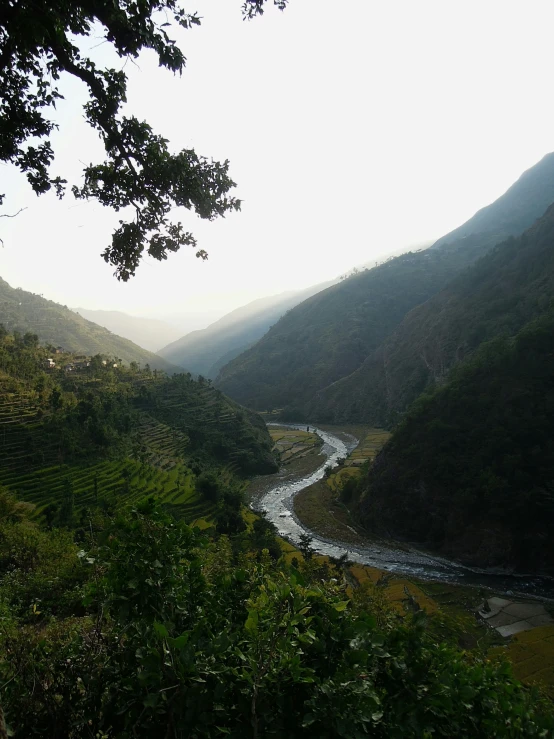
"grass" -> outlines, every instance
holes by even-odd
[[[340,500],[340,491],[349,478],[358,478],[363,472],[358,468],[365,462],[371,462],[390,435],[387,431],[365,427],[351,426],[340,429],[361,439],[356,448],[350,453],[343,466],[339,468],[328,477],[301,491],[294,499],[294,509],[296,514],[307,527],[323,536],[339,539],[351,543],[364,543],[364,532],[353,519],[348,509]],[[321,427],[336,431],[336,427]]]
[[[554,625],[546,625],[515,635],[509,643],[491,651],[494,656],[504,658],[512,663],[514,672],[517,678],[523,682],[542,687],[549,696],[554,699]]]
[[[4,469],[0,470],[0,482],[14,492],[19,499],[35,504],[38,514],[50,503],[61,504],[69,487],[73,491],[75,509],[91,507],[104,500],[117,503],[128,503],[153,495],[157,497],[175,513],[191,520],[209,515],[213,507],[199,496],[194,487],[194,476],[183,463],[178,463],[169,471],[127,459],[118,461],[109,460],[89,465],[62,465],[36,470],[24,475]]]
[[[56,464],[57,454],[54,442],[43,430],[30,397],[5,393],[0,400],[0,483],[16,494],[19,499],[35,504],[38,515],[50,503],[61,505],[69,489],[73,492],[75,510],[93,506],[104,500],[116,502],[132,502],[151,495],[159,497],[176,515],[183,516],[188,520],[209,516],[214,507],[198,495],[194,486],[194,476],[182,460],[189,442],[187,435],[145,414],[141,415],[140,436],[147,453],[141,463],[133,459],[105,460],[92,463],[81,461],[74,464]]]
[[[271,437],[274,443],[274,448],[279,454],[280,463],[287,464],[296,459],[309,456],[319,451],[322,441],[315,433],[299,430],[275,427],[268,428]]]
[[[354,544],[364,542],[362,535],[356,527],[347,509],[337,499],[337,495],[331,488],[328,480],[324,479],[313,484],[296,495],[294,499],[294,511],[304,525],[311,530],[325,537],[337,539]]]
[[[359,586],[380,587],[386,599],[401,616],[415,608],[423,610],[430,614],[436,614],[439,610],[439,605],[423,591],[421,587],[412,581],[405,578],[398,578],[375,568],[357,564],[350,567],[350,572]]]

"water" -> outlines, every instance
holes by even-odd
[[[302,490],[323,478],[327,467],[337,467],[339,458],[346,458],[358,442],[353,436],[346,443],[333,433],[310,426],[310,430],[319,435],[324,442],[321,452],[326,458],[316,471],[307,476],[289,479],[285,482],[279,481],[256,500],[252,505],[254,509],[262,511],[277,528],[280,535],[298,546],[302,533],[312,537],[311,548],[317,553],[337,558],[346,555],[348,560],[377,568],[397,574],[413,576],[423,579],[444,581],[465,585],[482,586],[510,594],[518,593],[550,598],[554,598],[554,579],[528,576],[519,576],[467,567],[449,560],[422,552],[410,546],[401,546],[389,541],[376,540],[362,546],[324,538],[304,526],[294,512],[293,503],[294,497]],[[268,424],[303,430],[307,424]]]

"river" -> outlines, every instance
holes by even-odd
[[[311,548],[317,553],[337,558],[346,554],[349,560],[397,574],[406,575],[428,580],[437,580],[472,586],[484,586],[509,595],[518,593],[545,598],[554,598],[554,579],[529,576],[519,576],[467,567],[444,558],[423,552],[413,547],[379,539],[362,546],[324,538],[304,526],[294,512],[293,501],[297,493],[323,478],[326,467],[336,467],[340,458],[346,458],[357,444],[357,439],[346,434],[346,442],[335,434],[310,425],[310,429],[319,435],[323,441],[321,453],[325,458],[321,465],[309,475],[288,477],[285,481],[277,475],[273,483],[251,503],[252,509],[261,511],[277,528],[281,536],[298,545],[302,533],[312,537]],[[305,429],[307,424],[270,424],[296,429]]]

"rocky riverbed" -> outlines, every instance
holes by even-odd
[[[315,463],[314,456],[305,458],[307,472],[296,466],[284,467],[276,474],[258,479],[251,489],[251,507],[263,513],[276,527],[280,535],[297,545],[303,533],[312,537],[312,547],[315,552],[336,558],[346,555],[349,560],[391,572],[429,580],[439,580],[468,585],[479,585],[510,594],[516,592],[545,597],[554,598],[554,582],[548,579],[513,575],[470,568],[407,545],[388,541],[366,539],[361,544],[358,536],[355,543],[328,538],[306,527],[294,512],[293,499],[300,491],[312,485],[323,478],[327,467],[337,467],[339,459],[346,458],[359,442],[351,435],[335,431],[324,430],[310,425],[310,431],[315,432],[323,442],[319,457],[315,457],[320,462],[314,470]],[[306,430],[306,425],[286,424],[287,429]]]

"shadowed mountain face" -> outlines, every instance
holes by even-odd
[[[192,372],[212,379],[216,377],[222,366],[241,353],[260,339],[274,323],[289,310],[303,300],[333,284],[331,281],[296,292],[289,292],[256,300],[231,312],[204,329],[191,332],[160,350],[159,354],[167,360],[186,367]]]
[[[554,245],[553,236],[554,206],[533,227],[516,239],[511,239],[497,246],[454,280],[442,291],[408,313],[398,328],[354,373],[322,391],[312,402],[310,408],[313,417],[336,422],[343,420],[363,420],[380,425],[390,425],[396,422],[420,393],[430,386],[443,383],[451,368],[468,358],[481,343],[502,335],[513,336],[525,323],[542,314],[554,295]]]
[[[288,407],[289,415],[300,418],[304,415],[303,406],[315,393],[355,370],[398,325],[408,310],[431,296],[444,286],[460,267],[467,264],[467,251],[453,251],[446,257],[441,251],[406,254],[377,267],[353,276],[312,297],[289,312],[254,346],[222,368],[216,384],[222,391],[244,404],[257,410]]]
[[[119,358],[128,363],[134,361],[142,365],[149,364],[152,369],[159,369],[170,373],[184,371],[178,367],[126,339],[111,333],[105,328],[89,321],[64,306],[19,288],[15,289],[0,278],[0,321],[9,331],[30,332],[38,335],[42,342],[62,347],[67,351],[76,352],[90,355],[103,354]]]
[[[551,309],[547,314],[528,324],[513,339],[499,337],[483,344],[472,357],[453,371],[444,385],[418,399],[375,461],[365,482],[360,514],[366,526],[382,533],[423,543],[428,547],[471,565],[512,567],[521,572],[554,575],[554,543],[551,535],[554,525],[554,357],[553,349],[554,313]],[[551,250],[554,245],[554,222],[550,234]]]
[[[86,319],[106,328],[111,332],[127,339],[149,351],[156,352],[170,342],[175,340],[180,334],[178,329],[163,321],[154,319],[133,316],[120,311],[96,310],[91,310],[77,307],[74,311]]]
[[[402,351],[418,315],[417,309],[439,293],[466,268],[511,233],[517,234],[533,224],[543,205],[554,201],[554,154],[550,154],[529,170],[497,201],[481,211],[463,226],[437,242],[431,249],[401,256],[346,280],[302,303],[287,314],[253,347],[223,367],[216,383],[226,394],[255,409],[285,408],[285,416],[323,421],[362,420],[381,423],[391,420],[425,387],[430,378],[439,377],[447,371],[450,360],[442,367],[439,355],[430,357],[418,342],[412,349],[418,357],[417,366],[400,366],[395,382],[391,382],[391,341]],[[429,322],[438,310],[431,301],[428,316]],[[395,331],[405,331],[406,335],[396,342]],[[429,323],[421,330],[426,336],[432,332]]]

